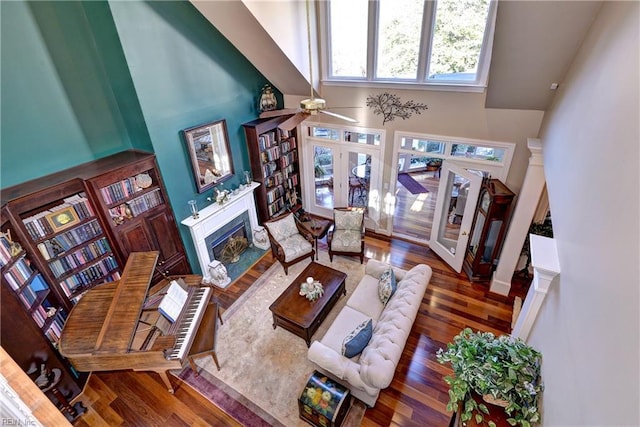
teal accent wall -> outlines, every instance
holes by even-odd
[[[197,258],[188,230],[179,222],[189,215],[187,200],[196,199],[201,208],[211,203],[205,199],[213,193],[198,194],[181,130],[210,121],[226,119],[236,176],[222,184],[225,189],[237,187],[243,171],[250,169],[242,124],[257,117],[257,98],[262,86],[269,82],[187,1],[133,1],[98,1],[0,2],[2,40],[0,189],[121,151],[133,148],[155,152],[192,268],[199,273]]]
[[[114,1],[109,3],[146,123],[192,268],[200,273],[197,257],[188,229],[179,222],[190,215],[187,200],[195,199],[201,209],[212,202],[205,200],[213,191],[201,194],[197,193],[186,145],[180,134],[180,130],[216,120],[226,119],[235,171],[235,177],[221,184],[225,188],[237,187],[243,171],[250,169],[247,150],[242,123],[255,119],[257,115],[257,97],[266,80],[245,57],[241,54],[187,1],[155,2],[128,2]]]
[[[150,149],[150,140],[142,123],[142,116],[133,114],[121,108],[106,70],[127,70],[119,44],[113,43],[105,57],[100,49],[100,42],[95,36],[93,25],[111,26],[113,35],[113,21],[104,1],[91,4],[94,13],[90,22],[84,2],[0,2],[1,14],[1,62],[2,66],[1,85],[1,187],[6,187],[133,147],[132,138],[146,141],[145,148]],[[140,132],[131,132],[128,123],[137,121]],[[105,67],[104,59],[110,59],[109,68]],[[115,76],[120,82],[125,80],[121,76]]]

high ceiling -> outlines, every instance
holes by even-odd
[[[489,79],[486,97],[486,108],[495,108],[538,110],[547,110],[553,99],[554,91],[550,89],[552,83],[562,84],[565,75],[590,26],[601,7],[603,1],[545,1],[541,0],[525,1],[504,0],[499,3]],[[305,96],[309,94],[308,61],[304,1],[207,1],[191,0],[195,7],[285,95]],[[318,81],[314,78],[314,87],[318,88]]]

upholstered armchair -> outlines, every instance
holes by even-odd
[[[288,274],[288,267],[308,257],[313,261],[315,254],[313,247],[313,237],[302,228],[295,218],[293,213],[288,213],[267,221],[263,225],[267,231],[273,256],[281,263],[286,274]]]
[[[364,221],[364,208],[346,207],[341,208],[335,208],[333,212],[334,216],[334,223],[329,231],[327,235],[328,251],[330,259],[333,262],[333,254],[338,255],[359,256],[362,265],[364,258],[364,238],[365,234]]]

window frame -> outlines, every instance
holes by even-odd
[[[362,78],[332,76],[331,71],[331,62],[330,23],[330,0],[319,2],[319,10],[322,84],[329,86],[356,86],[367,87],[420,89],[450,91],[483,92],[487,86],[489,69],[492,51],[498,0],[489,0],[488,15],[475,80],[464,80],[428,79],[428,73],[436,14],[436,0],[425,0],[423,9],[427,23],[423,17],[423,25],[421,31],[420,48],[418,60],[417,79],[411,79],[399,78],[395,79],[383,78],[376,78],[376,58],[378,46],[378,24],[379,4],[377,0],[368,1],[368,20],[366,70],[366,76]]]

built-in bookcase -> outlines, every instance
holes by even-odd
[[[67,313],[52,293],[42,274],[34,267],[21,245],[11,237],[11,229],[6,227],[0,235],[0,265],[3,271],[2,276],[37,326],[49,340],[53,346],[57,346]]]
[[[69,311],[58,297],[53,287],[49,285],[42,270],[38,267],[37,259],[27,251],[29,243],[18,239],[19,234],[9,220],[8,210],[3,208],[0,229],[0,265],[2,284],[2,310],[1,316],[2,332],[1,339],[3,347],[11,356],[33,379],[38,375],[40,364],[44,363],[50,369],[56,368],[64,372],[58,388],[71,399],[80,393],[88,377],[87,373],[80,373],[74,370],[73,366],[57,352],[60,336]]]
[[[24,218],[22,220],[29,235],[67,299],[74,303],[80,298],[83,292],[98,284],[115,280],[120,277],[119,266],[98,219],[95,215],[94,210],[84,192],[81,192],[62,199],[61,203]]]
[[[301,207],[301,190],[298,143],[296,130],[286,131],[276,127],[290,116],[267,119],[260,119],[244,124],[246,140],[248,145],[252,171],[254,181],[259,181],[262,185],[255,190],[259,220],[263,222],[283,213],[288,209],[295,211]]]
[[[159,251],[158,268],[150,284],[156,283],[166,274],[187,274],[191,272],[173,213],[153,154],[129,150],[1,190],[2,202],[0,230],[0,276],[2,284],[1,339],[3,347],[27,374],[44,362],[51,368],[58,368],[66,372],[59,388],[70,400],[79,394],[89,375],[75,370],[56,350],[68,314],[85,292],[95,287],[118,279],[130,253],[140,251]]]

